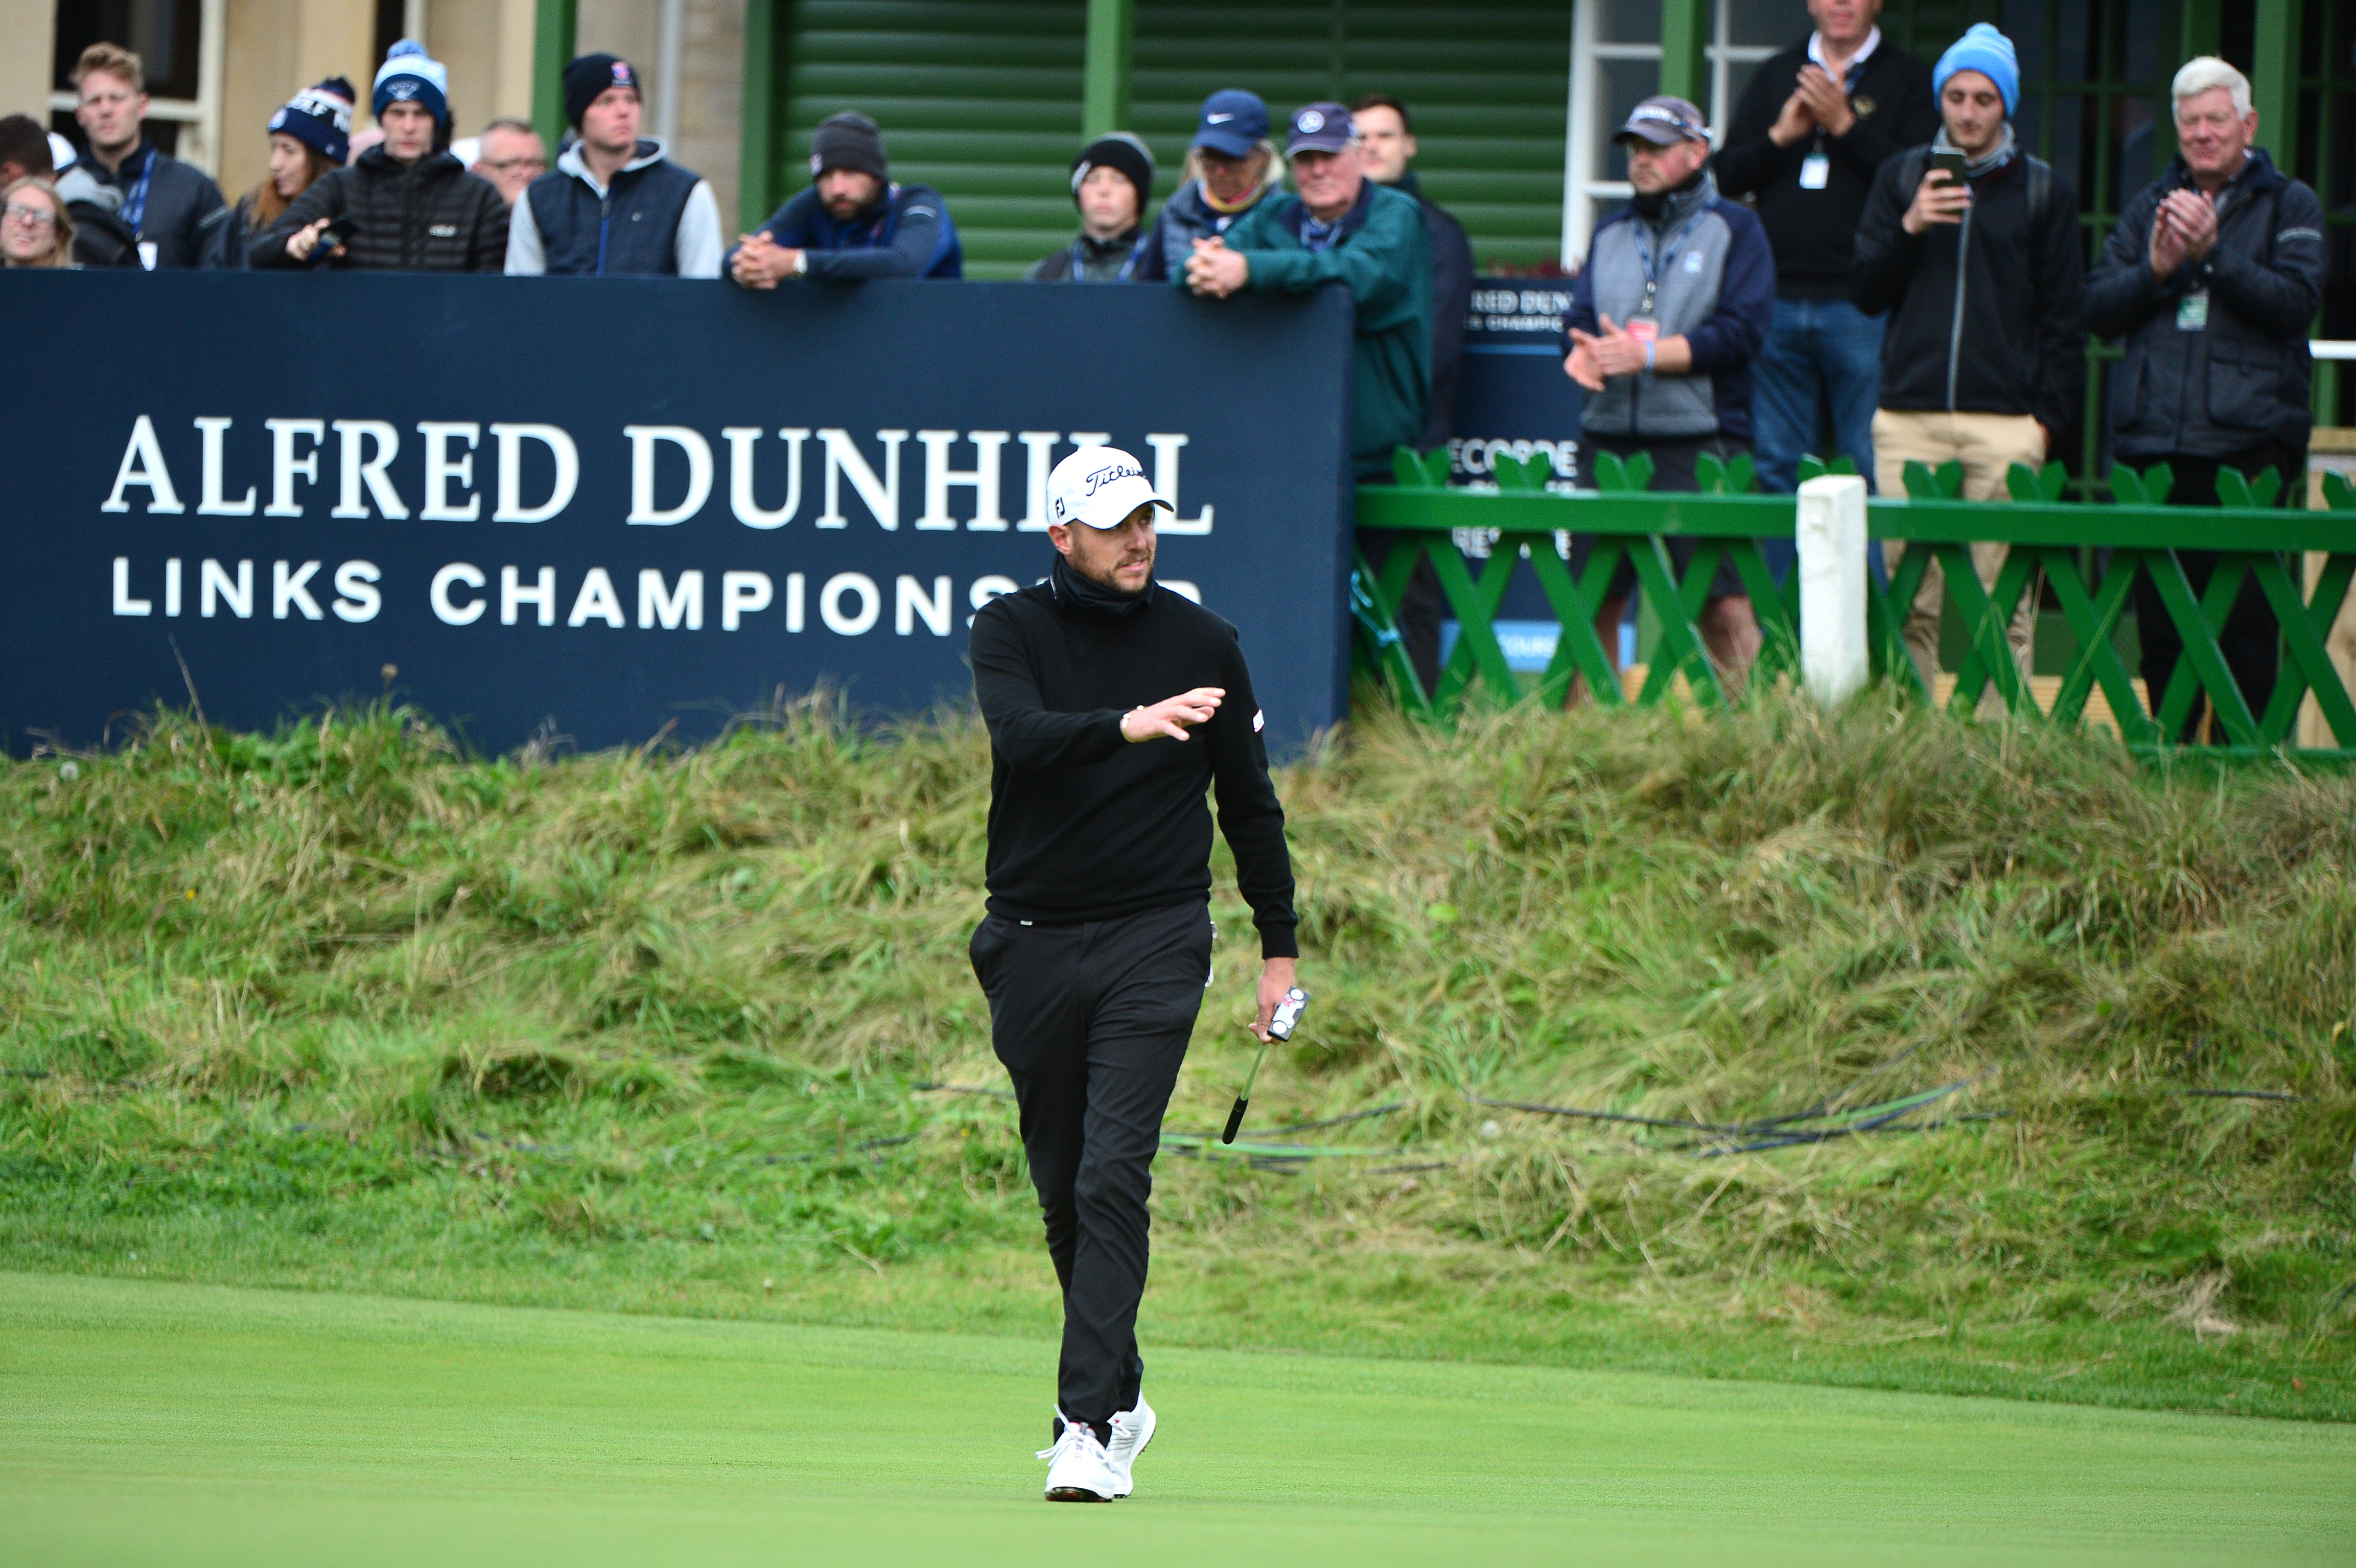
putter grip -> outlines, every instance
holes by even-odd
[[[1221,1136],[1222,1145],[1232,1145],[1246,1116],[1248,1103],[1248,1098],[1238,1097],[1235,1102]]]

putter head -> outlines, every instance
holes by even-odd
[[[1270,1038],[1279,1040],[1289,1041],[1311,998],[1308,993],[1296,987],[1288,990],[1284,998],[1273,1011],[1268,1031]]]

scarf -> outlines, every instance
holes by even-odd
[[[1963,169],[1966,181],[1976,181],[1994,172],[2010,161],[2017,152],[2015,133],[2008,120],[2004,126],[2003,134],[1994,148],[1983,157],[1976,160],[1967,157]],[[1960,151],[1950,139],[1943,123],[1933,144],[1934,151]]]
[[[1093,618],[1109,620],[1127,618],[1145,607],[1153,596],[1154,585],[1150,579],[1145,588],[1134,595],[1123,594],[1094,581],[1071,569],[1062,551],[1056,551],[1051,569],[1049,583],[1059,605]]]

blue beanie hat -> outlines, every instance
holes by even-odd
[[[1948,80],[1959,70],[1975,70],[1987,77],[1996,86],[2004,100],[2008,120],[2016,113],[2019,93],[2019,71],[2016,50],[2011,41],[1992,25],[1985,22],[1973,25],[1940,59],[1934,69],[1934,93],[1942,93]]]
[[[342,77],[334,77],[302,91],[273,114],[267,125],[270,132],[293,136],[321,155],[332,165],[341,165],[347,161],[356,94],[351,83]]]
[[[422,44],[404,38],[392,46],[374,80],[371,112],[380,119],[389,103],[401,101],[418,102],[446,130],[451,121],[447,99],[447,70],[442,63],[430,58]]]

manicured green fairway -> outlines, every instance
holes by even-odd
[[[1194,1352],[1154,1356],[1148,1384],[1164,1420],[1133,1500],[1102,1509],[1037,1502],[1053,1348],[1015,1341],[619,1317],[0,1274],[0,1563],[21,1564],[979,1563],[2356,1563],[2356,1429],[1560,1371]]]

